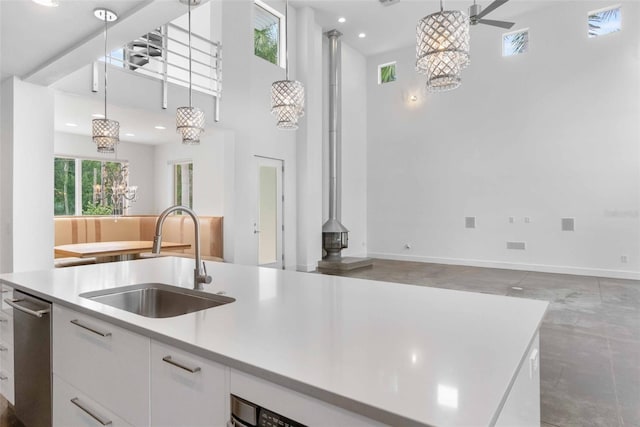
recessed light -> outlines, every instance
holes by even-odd
[[[74,123],[65,123],[66,126],[71,127],[77,127],[78,125]]]
[[[131,133],[125,133],[125,137],[126,136],[132,137],[136,135],[132,133]]]
[[[166,127],[159,125],[158,125],[154,127],[156,128],[154,129],[162,130],[166,130]]]
[[[339,19],[338,17],[338,22],[340,23],[344,23],[346,22],[346,18],[342,17],[340,17]]]
[[[365,38],[366,36],[366,34],[364,33],[359,33],[358,37],[361,38]]]
[[[58,0],[31,0],[35,3],[43,6],[50,7],[57,7],[60,5],[59,4]]]
[[[101,119],[105,117],[103,114],[98,113],[94,113],[93,115],[92,113],[92,117]]]

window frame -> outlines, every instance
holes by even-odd
[[[397,61],[392,61],[382,64],[378,65],[377,70],[377,75],[378,85],[379,85],[396,82],[397,80]],[[394,70],[394,79],[389,81],[385,82],[382,81],[382,69],[389,66],[393,66]]]
[[[54,217],[71,216],[97,216],[95,215],[84,215],[82,179],[82,170],[83,162],[90,161],[100,162],[100,185],[103,185],[104,178],[102,175],[103,164],[108,163],[117,163],[121,165],[130,165],[129,161],[125,159],[110,159],[86,157],[82,157],[70,155],[58,154],[54,154],[54,165],[57,159],[74,160],[74,166],[75,179],[74,186],[74,196],[75,200],[74,207],[74,212],[69,215],[60,214],[56,215],[55,212],[55,204],[54,207]],[[128,207],[123,210],[122,215],[127,215]],[[55,175],[54,177],[54,193],[55,191]]]
[[[255,42],[254,45],[254,56],[257,57],[282,68],[286,68],[287,54],[286,54],[288,46],[287,47],[286,26],[287,24],[285,15],[279,12],[279,11],[260,0],[254,0],[254,12],[256,7],[259,7],[276,18],[278,19],[278,44],[277,63],[274,63],[255,54]],[[256,31],[255,20],[255,14],[252,27],[253,31]]]
[[[171,195],[172,205],[181,205],[186,206],[191,209],[193,209],[194,191],[194,174],[195,168],[193,159],[184,159],[169,162],[171,178],[170,180],[171,184]],[[177,196],[177,184],[176,180],[177,170],[177,166],[183,167],[187,166],[187,170],[189,165],[191,166],[190,180],[189,185],[189,204],[184,204],[181,196],[181,203],[178,203]],[[176,214],[182,214],[179,210]],[[181,172],[181,176],[183,176],[182,171]]]
[[[501,39],[501,45],[502,57],[505,58],[520,56],[529,52],[530,42],[530,31],[529,27],[528,27],[517,30],[508,32],[502,34]],[[506,54],[505,45],[505,40],[508,36],[512,36],[516,34],[520,34],[521,33],[526,33],[526,49],[522,52],[515,52],[508,55]]]
[[[616,4],[614,5],[590,11],[587,14],[586,25],[587,23],[587,38],[592,39],[613,34],[618,33],[622,31],[622,4]],[[604,12],[610,11],[618,9],[619,11],[619,28],[613,31],[601,34],[597,34],[591,35],[589,21],[590,21],[590,17]]]

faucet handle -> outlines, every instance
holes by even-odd
[[[207,274],[207,271],[205,262],[203,260],[202,264],[204,273],[204,281],[206,284],[210,284],[212,281],[212,277]]]

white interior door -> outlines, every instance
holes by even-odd
[[[284,264],[283,237],[283,164],[282,160],[258,157],[258,218],[256,226],[256,232],[258,239],[258,265],[276,268],[283,268]]]

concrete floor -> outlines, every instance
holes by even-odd
[[[373,268],[358,270],[341,274],[343,276],[460,290],[545,300],[551,303],[541,329],[541,414],[544,427],[625,427],[629,426],[640,427],[640,281],[612,279],[556,274],[375,259]]]

